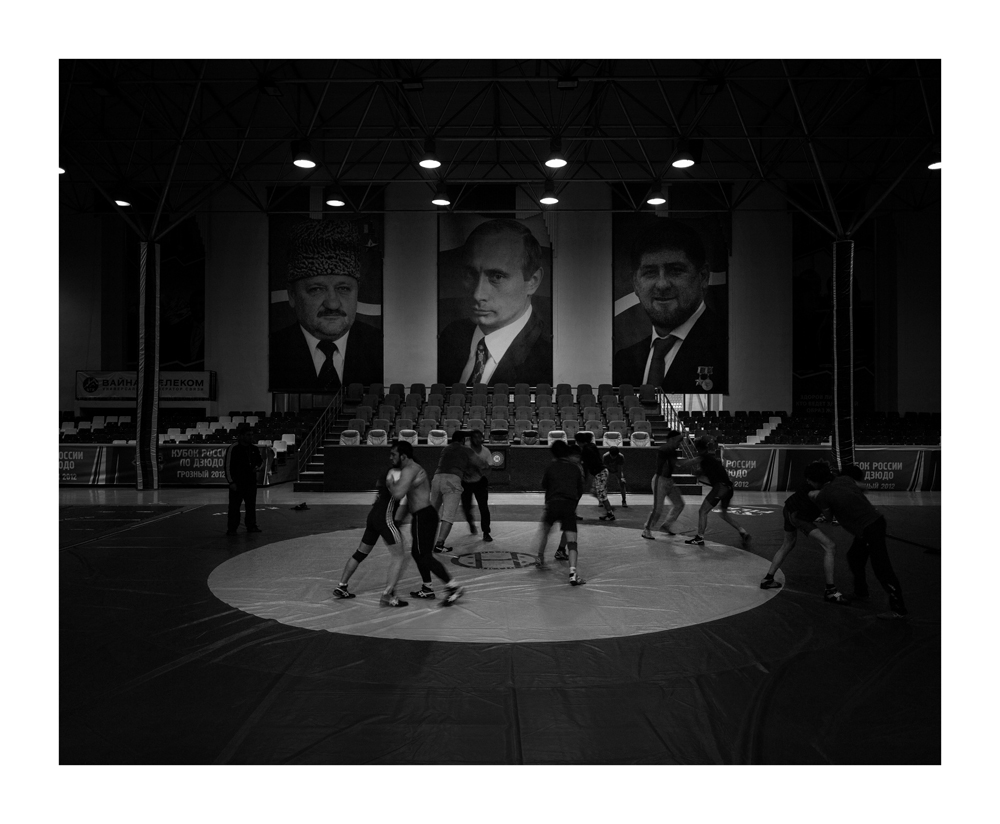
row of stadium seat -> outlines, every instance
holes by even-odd
[[[340,433],[339,445],[348,446],[365,444],[380,446],[388,445],[392,441],[387,430],[372,428],[362,439],[362,434],[356,429],[347,429]],[[423,440],[416,429],[402,429],[394,437],[416,445],[422,442],[428,445],[444,446],[450,441],[450,435],[446,429],[430,429]],[[537,445],[550,446],[556,440],[570,440],[574,435],[567,431],[553,429],[543,434],[539,431],[527,429],[521,432],[518,441],[523,445]],[[603,434],[603,447],[624,446],[625,442],[620,432],[608,432]],[[641,431],[632,434],[630,446],[641,447],[648,447],[653,443],[649,433]],[[494,439],[491,432],[491,443],[505,442],[507,438]]]

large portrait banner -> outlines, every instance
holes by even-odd
[[[642,214],[615,213],[612,220],[613,270],[613,361],[612,380],[613,384],[657,385],[669,394],[728,394],[729,370],[728,345],[728,249],[718,216],[688,219]]]
[[[553,378],[552,321],[552,246],[542,215],[518,220],[471,215],[446,214],[439,216],[438,294],[438,381],[445,383],[484,384],[551,383]]]
[[[270,297],[269,322],[269,389],[273,392],[332,394],[352,383],[381,383],[383,379],[383,220],[381,214],[358,219],[314,219],[298,215],[272,215],[269,219],[269,275]]]

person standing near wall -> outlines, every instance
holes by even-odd
[[[252,441],[251,427],[243,422],[237,426],[236,435],[237,441],[228,448],[225,461],[225,474],[229,489],[229,503],[227,521],[227,536],[236,536],[240,520],[240,508],[242,503],[245,510],[245,524],[247,532],[262,532],[256,522],[255,504],[257,487],[257,471],[263,462],[259,449]]]
[[[473,453],[463,479],[461,501],[462,509],[472,534],[475,535],[477,530],[472,515],[472,500],[474,495],[479,511],[484,542],[492,542],[490,513],[488,505],[488,475],[492,467],[490,450],[484,446],[484,435],[479,429],[473,429],[470,434],[470,447]]]

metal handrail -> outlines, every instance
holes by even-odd
[[[310,431],[305,437],[298,451],[297,460],[297,473],[301,475],[316,450],[323,441],[327,432],[332,428],[338,414],[343,407],[344,390],[342,386],[325,409]]]

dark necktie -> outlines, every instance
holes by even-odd
[[[318,387],[325,392],[338,392],[341,386],[341,382],[333,363],[333,355],[337,350],[337,346],[333,341],[325,340],[320,340],[316,347],[326,355],[326,359],[322,366],[317,379]]]
[[[486,363],[489,358],[489,353],[484,338],[479,341],[476,350],[476,362],[470,380],[470,384],[474,385],[481,382]]]
[[[671,335],[664,338],[658,338],[653,345],[653,356],[650,365],[647,383],[658,386],[662,384],[666,372],[665,361],[667,356],[672,349],[678,338]]]

